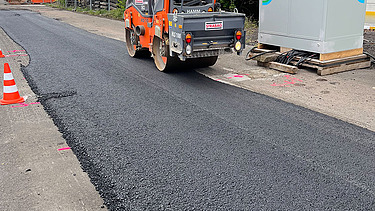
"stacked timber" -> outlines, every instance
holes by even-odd
[[[318,75],[328,75],[336,73],[365,68],[369,68],[371,65],[370,57],[362,53],[364,48],[345,51],[326,54],[317,54],[311,53],[309,57],[301,58],[300,56],[296,56],[293,58],[286,64],[278,62],[280,56],[284,55],[294,50],[276,46],[264,45],[260,44],[257,48],[253,49],[248,55],[248,59],[252,59],[256,60],[258,65],[261,66],[266,67],[288,73],[295,74],[298,72],[299,68],[306,68],[315,69]],[[303,59],[303,62],[300,61]]]
[[[100,9],[104,10],[108,10],[108,0],[91,0],[92,5],[92,9],[96,10],[100,10]],[[75,7],[75,1],[76,1],[77,7],[85,8],[89,8],[90,6],[90,0],[65,0],[67,1],[67,6],[74,7]],[[118,2],[118,0],[110,0],[109,2],[110,6],[110,10],[113,10],[118,8],[117,4]]]
[[[110,9],[112,10],[117,8],[117,5],[118,1],[116,0],[111,0],[108,2],[108,0],[102,0],[98,1],[94,1],[96,2],[93,4],[93,8],[98,9],[103,9],[107,10],[108,8],[108,3],[110,4]]]
[[[7,0],[8,4],[15,5],[26,4],[27,2],[27,0]]]

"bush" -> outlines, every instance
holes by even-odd
[[[245,13],[247,17],[249,17],[253,20],[258,20],[259,14],[259,0],[219,0],[222,6],[222,9],[228,11],[233,11],[234,8],[237,8],[240,13]]]
[[[118,0],[117,6],[121,9],[123,9],[125,12],[126,6],[126,0]]]

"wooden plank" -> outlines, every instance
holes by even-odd
[[[326,68],[319,68],[317,72],[320,76],[328,75],[347,71],[359,69],[368,68],[371,66],[371,61],[362,61],[360,62],[354,63],[350,63],[342,64],[338,66]]]
[[[355,56],[359,56],[363,55],[363,48],[357,48],[359,49],[354,49],[350,50],[337,52],[325,54],[320,54],[320,57],[318,61],[318,59],[314,59],[311,61],[324,62],[331,62],[331,60],[343,59],[346,58]],[[259,42],[257,50],[261,52],[264,50],[271,50],[275,48],[277,46],[272,46],[265,44],[260,44]],[[280,48],[280,53],[283,53],[292,50],[291,48],[281,47]]]
[[[269,68],[283,72],[289,73],[292,74],[296,74],[298,72],[298,68],[294,66],[284,64],[275,62],[270,62],[264,63],[266,62],[259,62],[258,60],[258,66],[268,67]]]
[[[323,66],[327,65],[331,65],[336,63],[340,63],[353,60],[364,59],[368,58],[368,56],[364,54],[359,54],[361,55],[357,55],[344,58],[334,59],[325,61],[321,61],[317,59],[310,59],[306,62],[310,64]],[[259,49],[257,48],[252,51],[259,53],[271,51],[272,50],[266,49]],[[276,52],[277,56],[278,55],[282,54],[280,52]],[[301,57],[296,57],[297,60],[301,59],[299,58]]]
[[[363,54],[363,48],[357,48],[359,49],[355,49],[344,51],[336,52],[324,54],[320,54],[320,61],[325,61],[330,60],[344,58],[359,55]]]
[[[256,48],[252,50],[254,51],[253,52],[259,53],[273,51],[269,49],[264,49]],[[276,53],[278,53],[277,51]]]
[[[280,53],[283,53],[293,50],[292,48],[280,47]]]
[[[364,54],[359,55],[353,56],[352,56],[344,58],[328,60],[326,61],[321,61],[316,59],[312,59],[307,62],[309,63],[323,66],[325,65],[329,65],[331,64],[344,62],[352,60],[362,59],[366,59],[368,56]]]
[[[362,60],[354,62],[341,63],[334,66],[325,67],[319,66],[312,64],[308,63],[304,63],[303,62],[302,67],[305,67],[315,69],[317,70],[317,74],[320,75],[327,75],[353,70],[365,68],[369,68],[371,66],[371,62],[368,58]],[[291,64],[295,65],[297,63],[296,61],[292,61]]]
[[[348,60],[349,60],[355,57],[365,57],[367,56],[363,54],[363,48],[358,48],[360,49],[356,49],[345,51],[337,52],[325,54],[320,54],[320,59],[314,59],[308,60],[313,63],[320,64],[324,65],[329,64],[336,62],[343,62],[343,59]],[[258,48],[253,51],[258,52],[270,51],[272,49],[267,49],[268,45],[262,44],[258,44]],[[291,50],[290,48],[280,47],[280,54],[289,50]]]
[[[274,62],[269,62],[269,68],[284,72],[290,73],[292,74],[296,74],[298,72],[298,68],[295,66],[288,65],[280,63]]]
[[[368,56],[363,53],[363,49],[356,49],[349,51],[333,53],[332,55],[324,54],[320,55],[330,56],[326,59],[331,58],[330,60],[323,61],[316,59],[311,59],[302,64],[303,67],[306,67],[316,69],[318,75],[327,75],[358,69],[367,68],[371,66],[371,62]],[[296,74],[298,70],[298,67],[283,64],[274,62],[263,62],[258,60],[258,65],[261,66],[266,67],[293,74]],[[254,49],[254,52],[260,53],[270,51],[270,49],[262,49],[256,48],[258,49]],[[291,64],[295,65],[300,57],[296,57],[294,61],[291,62]],[[280,52],[276,52],[275,55],[280,55]],[[336,57],[342,57],[343,58],[333,58]],[[355,55],[349,55],[351,54],[357,54]]]

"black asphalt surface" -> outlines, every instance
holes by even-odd
[[[272,98],[210,80],[193,71],[184,71],[172,74],[158,72],[151,59],[135,59],[128,56],[123,42],[101,37],[28,11],[0,11],[0,25],[14,40],[25,48],[31,59],[30,65],[23,69],[25,76],[82,164],[110,210],[375,210],[375,133],[330,117]]]

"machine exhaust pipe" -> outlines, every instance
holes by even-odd
[[[137,27],[136,25],[135,32],[137,36],[140,36],[145,34],[145,27],[142,25],[138,25]]]

